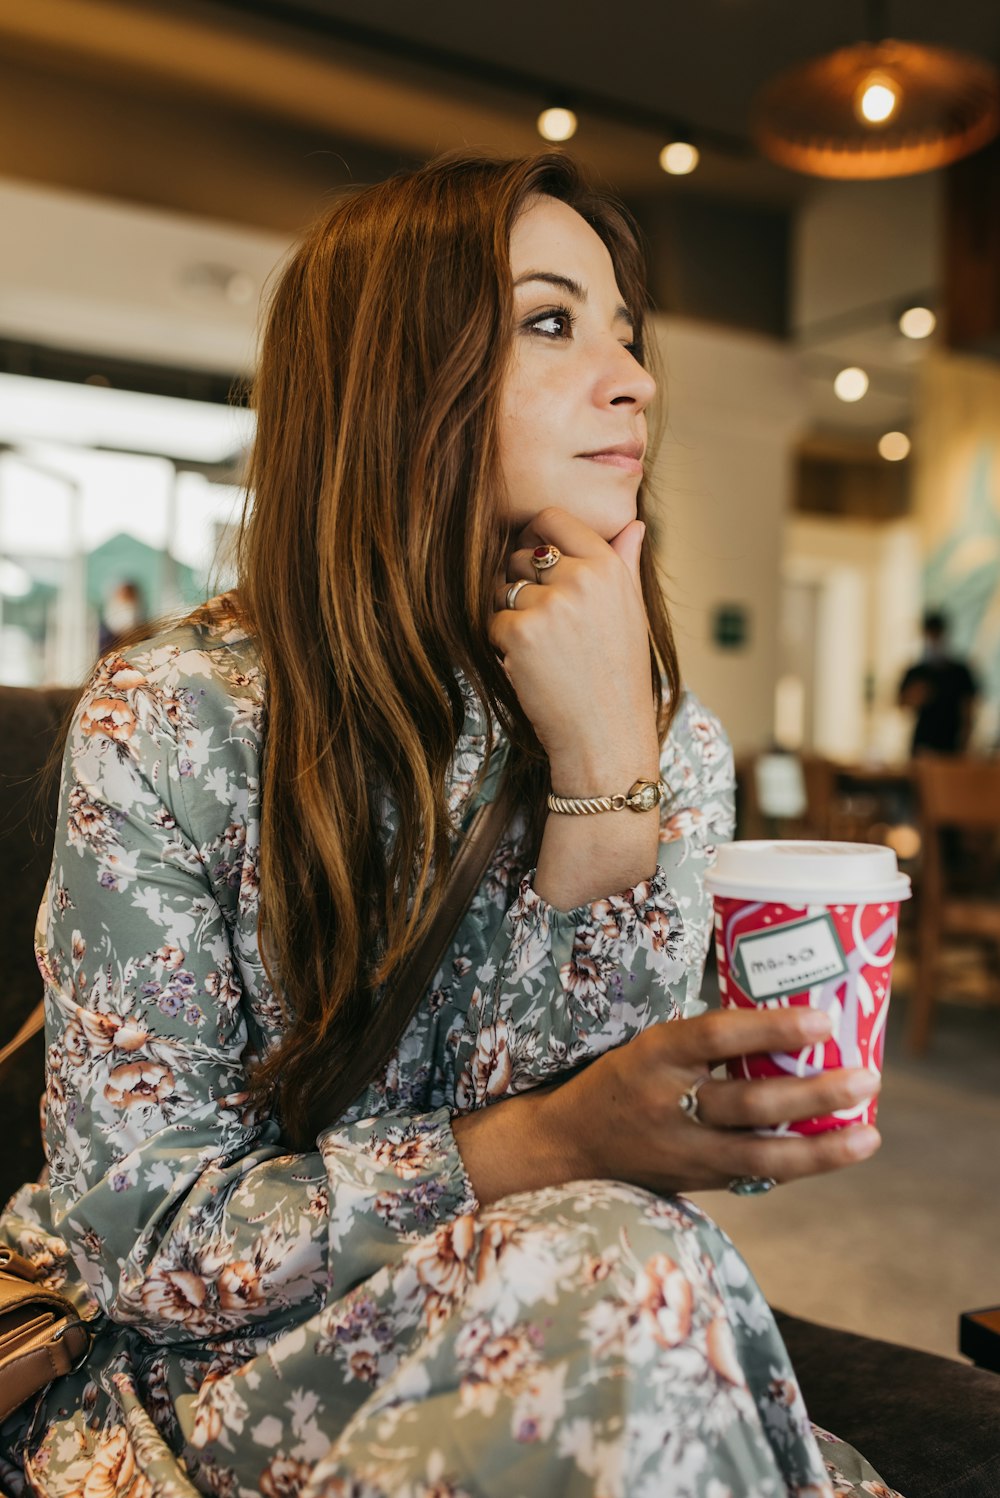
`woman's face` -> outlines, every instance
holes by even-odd
[[[510,248],[516,314],[513,350],[501,396],[500,454],[508,521],[518,531],[546,506],[559,506],[578,517],[609,541],[636,515],[636,496],[642,477],[647,435],[645,411],[655,392],[655,382],[632,353],[633,324],[617,284],[611,257],[601,238],[574,209],[548,196],[538,196],[531,200],[512,229]]]

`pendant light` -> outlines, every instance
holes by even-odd
[[[868,8],[870,39],[792,67],[762,86],[752,105],[752,131],[760,151],[779,164],[813,176],[841,179],[872,179],[904,176],[940,168],[977,150],[1000,133],[1000,76],[989,62],[954,50],[885,38],[882,5],[871,3]]]

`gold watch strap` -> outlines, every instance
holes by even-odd
[[[562,797],[550,792],[547,797],[548,810],[558,813],[574,815],[587,815],[610,811],[619,811],[626,808],[638,812],[655,809],[667,793],[666,784],[661,780],[650,780],[640,779],[633,783],[628,792],[605,796],[584,798]]]

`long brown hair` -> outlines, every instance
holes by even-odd
[[[455,836],[446,803],[446,775],[465,714],[456,668],[511,742],[509,769],[521,801],[534,814],[542,804],[548,765],[487,636],[495,589],[510,542],[500,503],[497,412],[514,329],[508,243],[514,221],[533,194],[549,194],[578,210],[607,245],[640,342],[646,303],[641,249],[626,211],[590,191],[566,156],[546,154],[510,162],[453,154],[337,201],[310,232],[284,270],[269,309],[253,395],[258,421],[238,556],[239,599],[258,642],[267,686],[262,783],[260,943],[269,975],[287,1010],[289,1027],[281,1043],[256,1069],[251,1086],[258,1103],[275,1097],[287,1137],[304,1147],[353,1100],[337,1082],[365,1038],[378,992],[418,943],[440,901]],[[641,559],[655,689],[664,732],[679,696],[679,667],[649,547]],[[395,808],[399,830],[385,848],[386,796]],[[370,1076],[389,1058],[372,1054]]]

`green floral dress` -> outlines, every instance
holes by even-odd
[[[261,727],[265,688],[254,644],[225,595],[175,629],[99,666],[76,712],[66,752],[58,835],[37,937],[47,1005],[47,1184],[22,1187],[0,1218],[0,1238],[27,1254],[97,1322],[91,1359],[0,1428],[0,1489],[71,1498],[189,1498],[196,1493],[273,1498],[547,1498],[558,1494],[616,1498],[824,1498],[889,1492],[853,1450],[812,1428],[773,1319],[741,1256],[695,1205],[611,1180],[583,1180],[479,1206],[452,1135],[452,1117],[537,1085],[660,1022],[696,1012],[710,925],[702,878],[716,842],[733,835],[732,757],[719,723],[686,692],[663,750],[662,771],[672,793],[653,879],[564,914],[540,899],[522,862],[523,824],[513,823],[432,986],[382,1076],[302,1154],[290,1153],[275,1122],[246,1111],[247,1065],[282,1034],[282,1011],[262,969],[257,942]],[[504,746],[484,771],[484,719],[468,693],[468,716],[454,754],[449,794],[456,830],[496,788]]]

